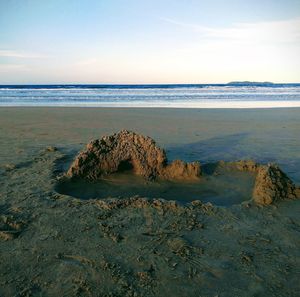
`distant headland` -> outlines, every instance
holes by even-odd
[[[275,84],[272,82],[266,82],[268,81],[263,82],[259,82],[245,81],[233,81],[228,83],[227,84],[227,85],[236,86],[271,86]]]

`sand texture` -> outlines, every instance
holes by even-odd
[[[230,201],[231,193],[237,188],[241,194],[245,188],[253,189],[258,175],[262,176],[262,181],[269,183],[269,177],[282,183],[282,187],[274,188],[274,193],[282,193],[282,188],[297,193],[292,184],[299,186],[300,178],[299,131],[300,109],[234,111],[230,110],[170,110],[124,109],[34,108],[0,108],[0,296],[167,296],[275,296],[299,296],[300,199],[276,199],[269,205],[257,205],[248,197],[251,192],[247,190],[244,198]],[[219,200],[209,200],[202,201],[200,195],[193,202],[165,200],[160,197],[132,196],[128,198],[84,199],[80,196],[63,194],[58,189],[59,183],[78,154],[93,139],[112,134],[123,129],[132,130],[155,139],[158,146],[165,149],[170,163],[177,158],[186,162],[200,161],[201,167],[201,179],[206,193],[210,193],[211,185],[217,185],[215,191],[220,191]],[[271,162],[278,163],[281,170],[265,165],[264,170],[257,164],[267,164]],[[165,180],[176,188],[174,196],[185,195],[171,181]],[[253,163],[233,162],[241,159],[246,160],[253,159]],[[221,199],[228,199],[229,204],[222,207]],[[257,186],[266,189],[262,182]]]

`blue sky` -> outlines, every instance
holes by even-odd
[[[300,0],[265,0],[239,1],[235,0],[185,1],[169,1],[97,0],[0,0],[0,83],[22,83],[27,84],[50,83],[220,83],[235,80],[245,80],[285,82],[300,82]]]

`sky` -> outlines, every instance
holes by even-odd
[[[150,84],[173,83],[224,83],[232,81],[245,81],[300,82],[300,0],[181,0],[8,0],[0,0],[0,84],[40,84],[81,83],[104,84]]]

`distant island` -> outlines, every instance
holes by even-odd
[[[235,81],[227,83],[227,85],[236,86],[267,86],[274,85],[274,83],[270,82],[260,82],[244,81]]]

